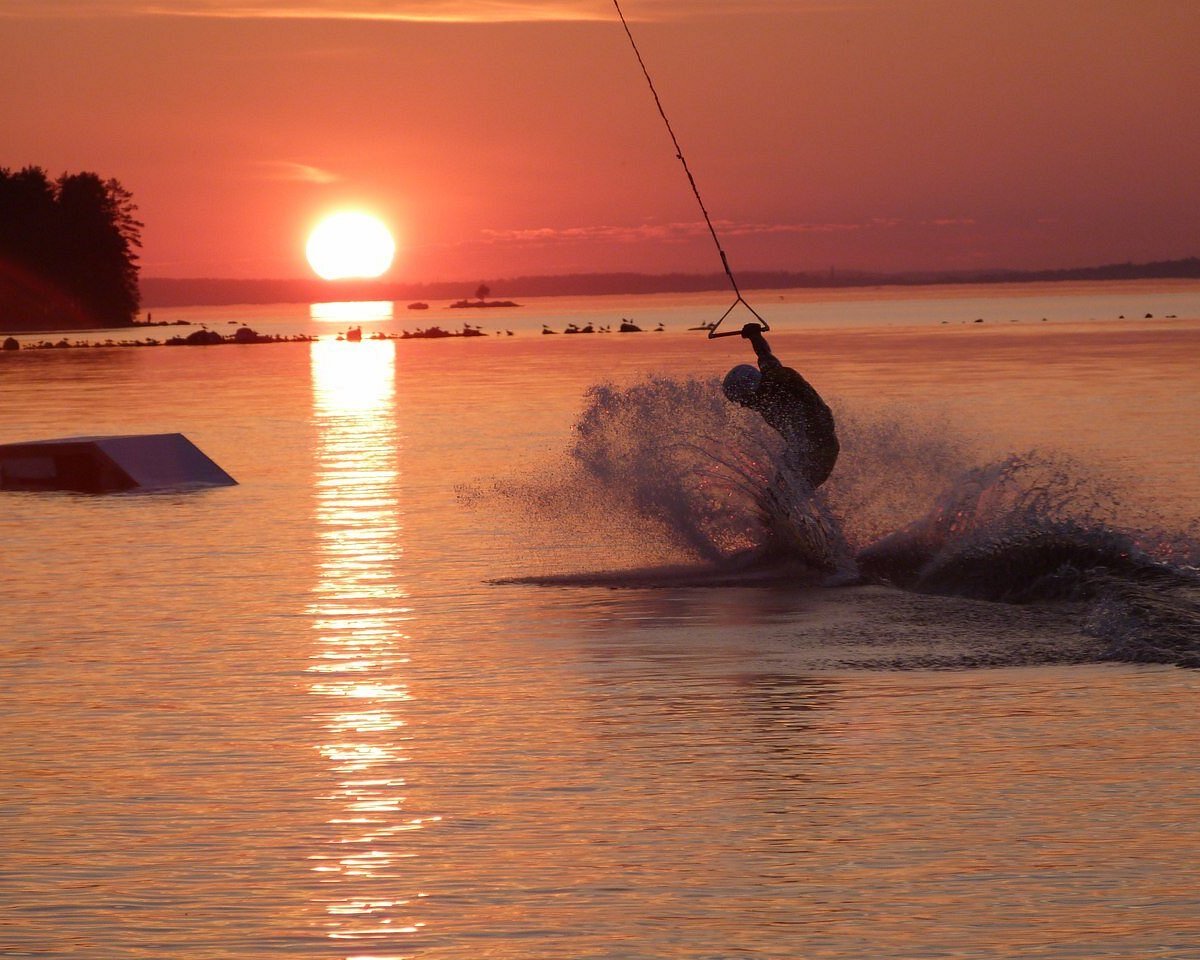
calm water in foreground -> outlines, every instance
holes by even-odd
[[[183,432],[241,482],[231,489],[135,496],[0,493],[0,957],[107,958],[706,958],[1200,958],[1200,671],[1108,663],[1078,604],[1009,605],[907,594],[883,586],[675,588],[633,578],[625,589],[495,582],[509,578],[690,562],[667,530],[623,509],[621,484],[574,470],[566,456],[589,386],[714,377],[749,351],[737,338],[712,342],[684,329],[725,309],[721,297],[531,304],[502,320],[516,335],[465,340],[299,343],[201,348],[32,350],[0,355],[0,442],[99,433]],[[1077,496],[1123,529],[1158,527],[1193,547],[1200,486],[1200,288],[1115,285],[849,295],[765,294],[756,305],[777,323],[771,344],[825,393],[842,421],[845,452],[831,485],[861,537],[894,529],[926,509],[945,466],[1037,450],[1086,493]],[[337,331],[303,308],[169,311],[224,329],[230,318],[268,332]],[[626,314],[665,334],[540,337],[540,324],[615,323]],[[702,446],[715,426],[702,418],[663,424],[664,435]],[[371,323],[364,330],[414,327],[408,316]],[[462,321],[432,309],[424,324]]]

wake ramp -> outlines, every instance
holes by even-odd
[[[44,491],[59,490],[94,493],[183,489],[236,485],[236,481],[181,433],[64,438],[0,445],[0,490]]]

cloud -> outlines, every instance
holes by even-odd
[[[341,176],[314,166],[292,161],[260,161],[254,164],[265,180],[326,184],[337,182],[343,179]]]
[[[290,0],[272,3],[267,0],[0,0],[0,18],[38,17],[49,18],[170,17],[220,19],[291,19],[469,23],[603,20],[613,18],[613,8],[600,0]]]
[[[49,18],[166,17],[226,19],[303,19],[451,23],[610,21],[617,15],[611,0],[287,0],[278,3],[267,0],[0,0],[0,19],[28,17]],[[624,0],[623,11],[628,20],[674,20],[730,14],[728,0]],[[744,0],[736,6],[736,14],[806,12],[877,7],[879,0]]]
[[[626,226],[602,225],[556,228],[548,227],[517,229],[490,229],[482,231],[484,242],[491,244],[510,243],[542,246],[556,244],[605,242],[612,243],[640,243],[648,241],[663,243],[682,243],[709,236],[708,228],[703,221],[658,224],[652,223]],[[857,231],[872,227],[892,228],[901,225],[901,220],[874,220],[863,223],[773,223],[718,221],[714,225],[719,237],[740,237],[791,234],[838,233]]]
[[[660,243],[683,243],[710,237],[708,227],[702,220],[684,222],[648,223],[633,225],[603,225],[506,229],[484,229],[483,242],[490,244],[519,244],[542,246],[577,243],[641,243],[649,241]],[[910,221],[892,217],[878,217],[859,222],[792,223],[739,222],[726,220],[715,221],[714,226],[720,238],[789,235],[847,233],[859,231],[892,230],[911,226],[944,228],[972,226],[976,224],[975,218],[963,217]]]

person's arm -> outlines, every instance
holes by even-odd
[[[782,363],[773,355],[762,333],[762,326],[752,322],[744,325],[741,331],[741,336],[750,341],[755,351],[760,371],[765,372],[770,369],[782,367]]]

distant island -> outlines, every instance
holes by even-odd
[[[476,299],[472,300],[466,299],[459,300],[450,304],[450,308],[495,308],[516,307],[520,305],[510,300],[499,301],[486,299],[491,292],[490,288],[485,284],[481,284],[476,290]]]
[[[516,302],[506,300],[502,301],[494,300],[490,301],[472,300],[468,300],[464,299],[451,303],[449,308],[494,308],[515,307],[520,306]]]
[[[350,300],[386,300],[427,303],[432,308],[456,305],[480,306],[479,300],[462,300],[462,282],[406,283],[383,281],[328,281],[299,279],[141,278],[142,301],[146,308],[279,303],[307,303]],[[960,284],[993,284],[1064,281],[1200,279],[1200,257],[1175,260],[1046,270],[1017,270],[921,271],[898,273],[828,270],[816,272],[746,271],[738,273],[739,286],[744,290],[847,288]],[[494,284],[519,297],[634,295],[722,291],[730,287],[723,273],[695,274],[586,273],[542,276],[520,276],[495,280]],[[510,305],[513,301],[486,301],[484,305]]]

